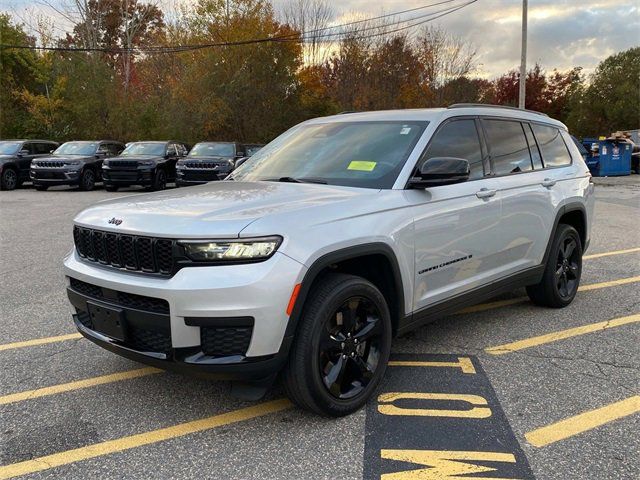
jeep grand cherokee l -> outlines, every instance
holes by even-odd
[[[235,161],[245,155],[245,150],[242,144],[230,142],[202,142],[197,144],[190,150],[188,155],[177,162],[176,167],[176,186],[183,186],[203,184],[211,181],[222,180],[234,169]]]
[[[24,182],[29,180],[30,162],[34,159],[50,155],[52,151],[58,147],[58,143],[47,140],[6,140],[0,142],[0,190],[12,190],[18,187]]]
[[[234,171],[228,180],[186,189],[103,202],[80,213],[74,220],[75,249],[65,258],[65,270],[75,325],[82,335],[112,352],[153,366],[232,379],[241,394],[263,392],[279,372],[287,395],[300,406],[324,415],[341,416],[359,409],[373,393],[385,371],[393,337],[469,305],[522,286],[535,303],[551,307],[566,307],[575,297],[581,275],[582,255],[589,243],[594,201],[592,178],[564,125],[541,114],[499,107],[462,105],[439,109],[354,113],[307,121],[287,131]]]
[[[186,155],[188,151],[188,146],[182,142],[170,141],[145,141],[143,142],[130,142],[119,156],[103,163],[102,172],[106,191],[116,191],[121,187],[126,187],[134,185],[141,185],[152,191],[162,190],[166,188],[167,183],[176,180],[176,164],[178,159]]]
[[[78,141],[66,142],[55,150],[50,156],[36,159],[31,162],[30,177],[37,190],[45,190],[54,185],[77,185],[82,190],[86,191],[93,190],[96,183],[101,181],[101,167],[103,160],[118,154],[123,150],[124,146],[121,142],[103,140],[101,141]]]

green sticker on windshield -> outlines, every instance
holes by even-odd
[[[366,171],[369,172],[373,171],[377,164],[376,162],[368,161],[351,161],[348,167],[348,170]]]

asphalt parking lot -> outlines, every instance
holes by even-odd
[[[77,211],[100,200],[139,192],[80,192],[58,187],[42,193],[27,187],[0,195],[0,478],[85,478],[338,479],[382,478],[389,480],[430,478],[638,479],[640,470],[640,175],[617,179],[598,179],[596,214],[591,245],[584,262],[581,290],[572,306],[560,311],[535,307],[519,291],[442,319],[394,342],[394,361],[376,399],[353,416],[336,420],[320,418],[292,407],[277,387],[259,403],[242,402],[229,396],[229,385],[159,372],[114,355],[75,335],[66,299],[60,259],[72,248],[71,221]]]

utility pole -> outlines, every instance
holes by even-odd
[[[519,108],[524,110],[525,106],[526,90],[527,46],[527,34],[528,12],[528,0],[523,0],[522,29],[521,65],[520,68],[519,97]]]

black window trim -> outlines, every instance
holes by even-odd
[[[570,163],[565,165],[553,166],[547,166],[546,163],[547,163],[542,152],[542,148],[540,148],[540,143],[537,138],[534,130],[532,126],[531,130],[539,150],[543,165],[543,170],[550,170],[562,168],[566,168],[574,164],[574,159],[563,135],[562,134],[562,129],[556,126],[548,124],[541,122],[530,122],[530,124],[534,124],[549,128],[556,129],[560,133],[560,137],[564,144],[570,159]]]
[[[489,157],[487,145],[484,136],[484,132],[480,130],[479,117],[478,115],[463,115],[461,116],[448,117],[441,122],[429,139],[429,141],[420,154],[412,168],[411,173],[405,184],[404,189],[409,189],[409,184],[417,169],[418,164],[420,164],[424,156],[438,133],[447,125],[455,121],[466,120],[473,120],[476,128],[476,131],[481,148],[482,163],[484,175],[480,178],[469,180],[462,183],[467,183],[484,180],[492,177],[489,162]]]

